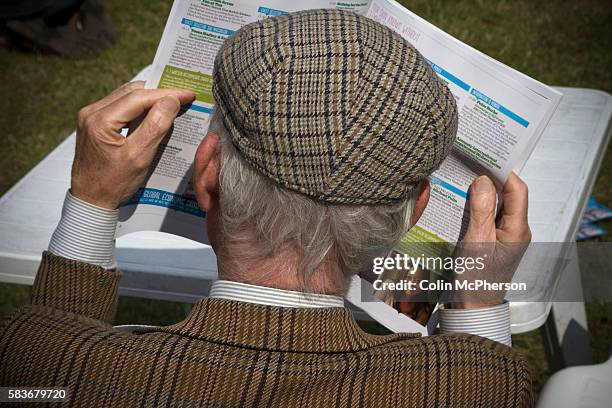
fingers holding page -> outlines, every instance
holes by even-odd
[[[502,190],[503,202],[498,225],[498,237],[501,242],[529,242],[531,239],[531,234],[528,223],[528,188],[525,182],[518,177],[515,173],[511,173]]]
[[[171,96],[175,97],[181,105],[191,103],[195,99],[195,95],[192,91],[172,89],[159,89],[149,90],[139,89],[128,93],[115,100],[93,114],[97,116],[113,130],[118,132],[129,123],[139,117],[161,100],[166,97]]]

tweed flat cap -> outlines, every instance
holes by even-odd
[[[308,10],[275,17],[248,24],[239,30],[224,43],[215,60],[213,94],[231,138],[238,151],[249,163],[266,176],[286,188],[325,202],[351,204],[383,204],[405,198],[415,184],[435,171],[451,150],[457,132],[457,110],[454,98],[447,86],[435,74],[427,62],[411,44],[387,27],[355,13],[337,10]]]

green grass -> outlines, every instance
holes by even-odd
[[[0,127],[2,131],[0,187],[0,194],[5,192],[70,133],[75,126],[76,113],[79,108],[100,98],[131,78],[142,68],[151,63],[171,4],[170,0],[106,0],[106,4],[118,33],[118,44],[104,52],[98,59],[83,61],[70,61],[47,55],[0,50]],[[493,57],[541,81],[553,85],[598,88],[612,93],[612,4],[609,0],[547,1],[493,1],[418,0],[401,2],[415,12],[465,42]],[[121,298],[117,323],[167,324],[182,319],[186,309],[180,304],[167,302]],[[610,303],[595,303],[587,305],[595,361],[606,359],[612,337],[610,321],[612,310]],[[531,362],[537,390],[548,376],[540,333],[533,332],[513,337],[515,347],[525,353]],[[612,158],[609,147],[592,195],[612,208]],[[0,318],[19,305],[27,302],[28,288],[15,285],[0,284]],[[602,224],[608,229],[612,228],[611,221]]]

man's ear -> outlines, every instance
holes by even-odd
[[[209,132],[200,144],[197,150],[194,161],[194,187],[199,206],[205,211],[209,213],[217,198],[219,179],[219,136],[215,133]]]
[[[420,218],[424,211],[428,203],[430,195],[430,185],[428,179],[424,179],[421,183],[420,190],[418,195],[415,200],[411,221],[412,226],[416,224]]]

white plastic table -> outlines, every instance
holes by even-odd
[[[530,188],[530,221],[534,242],[572,242],[611,134],[612,96],[602,91],[572,88],[558,88],[565,94],[560,105],[521,174]],[[59,219],[63,200],[68,186],[76,136],[72,134],[24,177],[0,199],[0,281],[31,285],[44,250]],[[159,233],[141,232],[118,238],[117,243],[117,257],[119,266],[124,273],[119,292],[126,295],[184,302],[193,302],[207,294],[210,282],[216,278],[216,259],[210,247],[175,236]],[[515,302],[511,304],[512,316],[512,333],[521,333],[541,327],[546,321],[553,306],[552,302]],[[515,280],[539,286],[550,298],[560,282],[559,265],[549,264],[534,275],[529,268],[519,268]],[[574,319],[587,328],[583,304],[577,303],[570,305],[559,305],[557,331],[563,330],[563,320]],[[579,272],[575,264],[566,284],[576,289],[576,277],[579,285]],[[146,78],[146,69],[135,78]]]

